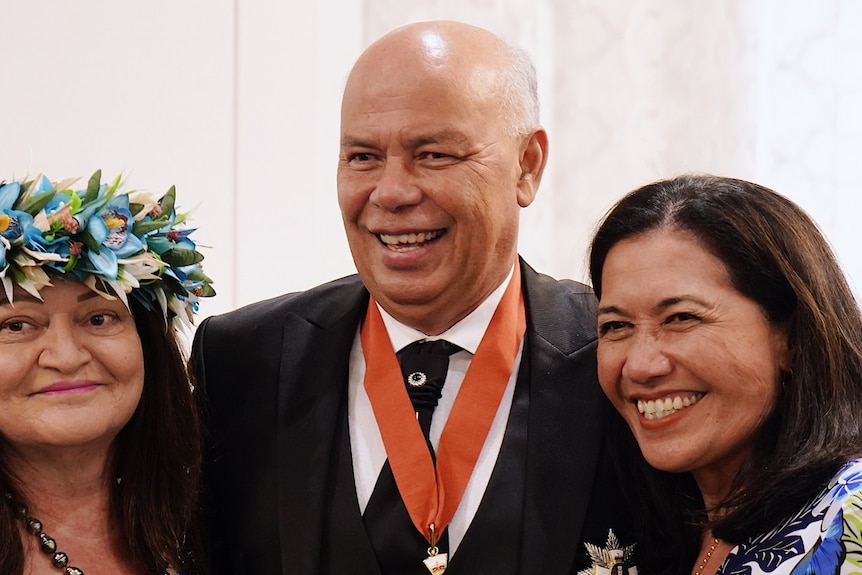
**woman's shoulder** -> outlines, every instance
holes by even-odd
[[[849,460],[835,475],[829,485],[834,486],[843,485],[842,493],[848,489],[857,492],[862,491],[862,458]]]
[[[854,526],[857,536],[862,529],[862,459],[856,459],[845,464],[836,474],[827,486],[813,510],[814,515],[823,514],[823,524],[831,524],[843,521],[851,530]]]
[[[862,460],[858,459],[849,462],[840,469],[826,488],[820,502],[813,510],[813,515],[823,517],[819,524],[819,538],[815,544],[810,547],[794,572],[825,573],[862,573]]]
[[[862,459],[849,461],[836,473],[824,488],[790,519],[770,532],[754,537],[738,545],[730,555],[722,569],[722,573],[739,572],[740,568],[753,575],[764,573],[775,575],[803,573],[859,573],[862,569]]]

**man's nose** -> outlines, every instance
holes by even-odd
[[[388,211],[396,211],[406,206],[416,205],[421,202],[423,194],[416,175],[402,157],[387,157],[379,178],[370,197],[372,204]]]

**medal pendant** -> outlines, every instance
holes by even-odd
[[[432,575],[442,575],[447,568],[448,560],[448,553],[440,553],[431,555],[422,561]]]

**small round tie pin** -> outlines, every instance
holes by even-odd
[[[427,381],[427,377],[425,373],[416,371],[418,372],[412,372],[406,379],[407,384],[413,387],[420,387],[424,385]]]

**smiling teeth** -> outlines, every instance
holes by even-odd
[[[705,393],[696,393],[686,397],[676,396],[672,398],[668,397],[664,399],[643,401],[638,399],[637,404],[638,411],[648,420],[661,419],[679,411],[696,403],[704,397]]]
[[[383,234],[379,234],[381,241],[391,248],[398,249],[413,248],[419,245],[437,238],[441,233],[438,229],[434,231],[395,235]]]

